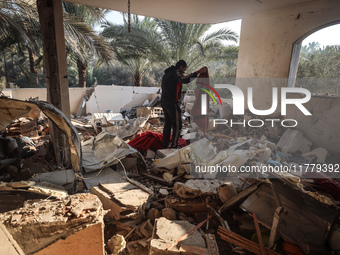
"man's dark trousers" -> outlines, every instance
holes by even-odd
[[[182,126],[181,114],[181,110],[178,104],[179,103],[172,104],[162,103],[161,105],[163,109],[165,120],[165,122],[163,132],[163,148],[168,148],[170,142],[171,130],[172,129],[173,130],[173,134],[171,148],[177,148],[178,144],[178,140],[180,135],[180,133]]]

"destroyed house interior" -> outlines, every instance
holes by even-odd
[[[297,84],[298,63],[303,40],[315,32],[340,22],[340,0],[251,0],[247,1],[213,0],[208,2],[200,0],[174,1],[130,0],[72,0],[68,2],[188,24],[213,24],[241,19],[235,84],[215,84],[210,92],[203,88],[184,92],[180,105],[182,126],[177,148],[163,148],[163,132],[166,116],[161,103],[162,87],[141,87],[99,84],[91,87],[68,87],[62,4],[62,0],[36,0],[40,20],[46,88],[3,88],[0,102],[0,254],[8,255],[25,254],[89,254],[93,255],[116,254],[160,255],[165,254],[211,255],[236,254],[340,254],[340,99],[338,95],[312,93]],[[199,78],[209,85],[208,78],[199,77],[192,82],[199,87]],[[228,90],[232,96],[227,98],[222,90]]]

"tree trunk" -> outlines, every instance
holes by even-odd
[[[17,77],[15,64],[15,60],[14,56],[15,56],[14,48],[12,46],[11,53],[11,57],[12,67],[13,65],[11,72],[12,70],[12,78],[14,82],[15,82],[15,81]]]
[[[36,63],[36,56],[34,52],[31,51],[33,50],[28,49],[29,55],[30,72],[34,74],[37,85],[39,82],[38,83],[37,67],[35,61]]]
[[[138,71],[140,70],[136,70],[134,74],[134,79],[133,83],[134,81],[134,86],[139,87],[141,87],[142,83],[142,76],[140,72]]]
[[[78,58],[77,62],[78,72],[79,83],[79,87],[84,87],[85,89],[86,85],[86,74],[87,64],[83,64]]]
[[[6,88],[10,88],[10,84],[9,79],[8,70],[6,62],[6,52],[3,52],[4,67],[5,73],[5,78]]]

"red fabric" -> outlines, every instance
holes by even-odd
[[[326,192],[332,195],[332,196],[336,201],[340,201],[340,185],[338,182],[324,174],[322,173],[315,172],[311,173],[308,173],[303,175],[304,177],[311,178],[315,181],[314,182],[318,187],[321,191]]]
[[[163,134],[154,133],[149,131],[147,131],[147,132],[139,134],[132,140],[128,143],[130,146],[136,149],[141,152],[147,151],[149,149],[155,150],[162,149]],[[178,144],[179,147],[183,147],[187,146],[187,141],[179,137]]]
[[[201,112],[201,103],[202,105],[201,99],[201,95],[203,94],[207,94],[206,92],[200,89],[201,87],[205,89],[210,90],[205,86],[201,83],[209,85],[209,74],[207,70],[207,72],[200,74],[198,78],[197,79],[196,84],[197,88],[195,90],[195,101],[193,107],[191,111],[191,114],[193,118],[193,122],[194,122],[198,125],[199,129],[203,131],[205,135],[206,133],[209,122],[209,101],[210,97],[211,96],[207,95],[207,115],[202,115]]]

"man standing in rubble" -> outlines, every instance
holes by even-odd
[[[165,121],[163,132],[163,148],[168,148],[170,143],[171,128],[172,130],[172,139],[171,148],[177,148],[181,127],[182,129],[181,111],[179,103],[181,98],[181,94],[182,84],[190,83],[190,81],[198,76],[198,75],[207,71],[206,66],[193,73],[189,74],[185,74],[185,70],[187,69],[187,63],[183,60],[179,60],[174,67],[172,66],[166,69],[164,75],[162,79],[162,89],[161,104],[164,113]]]

